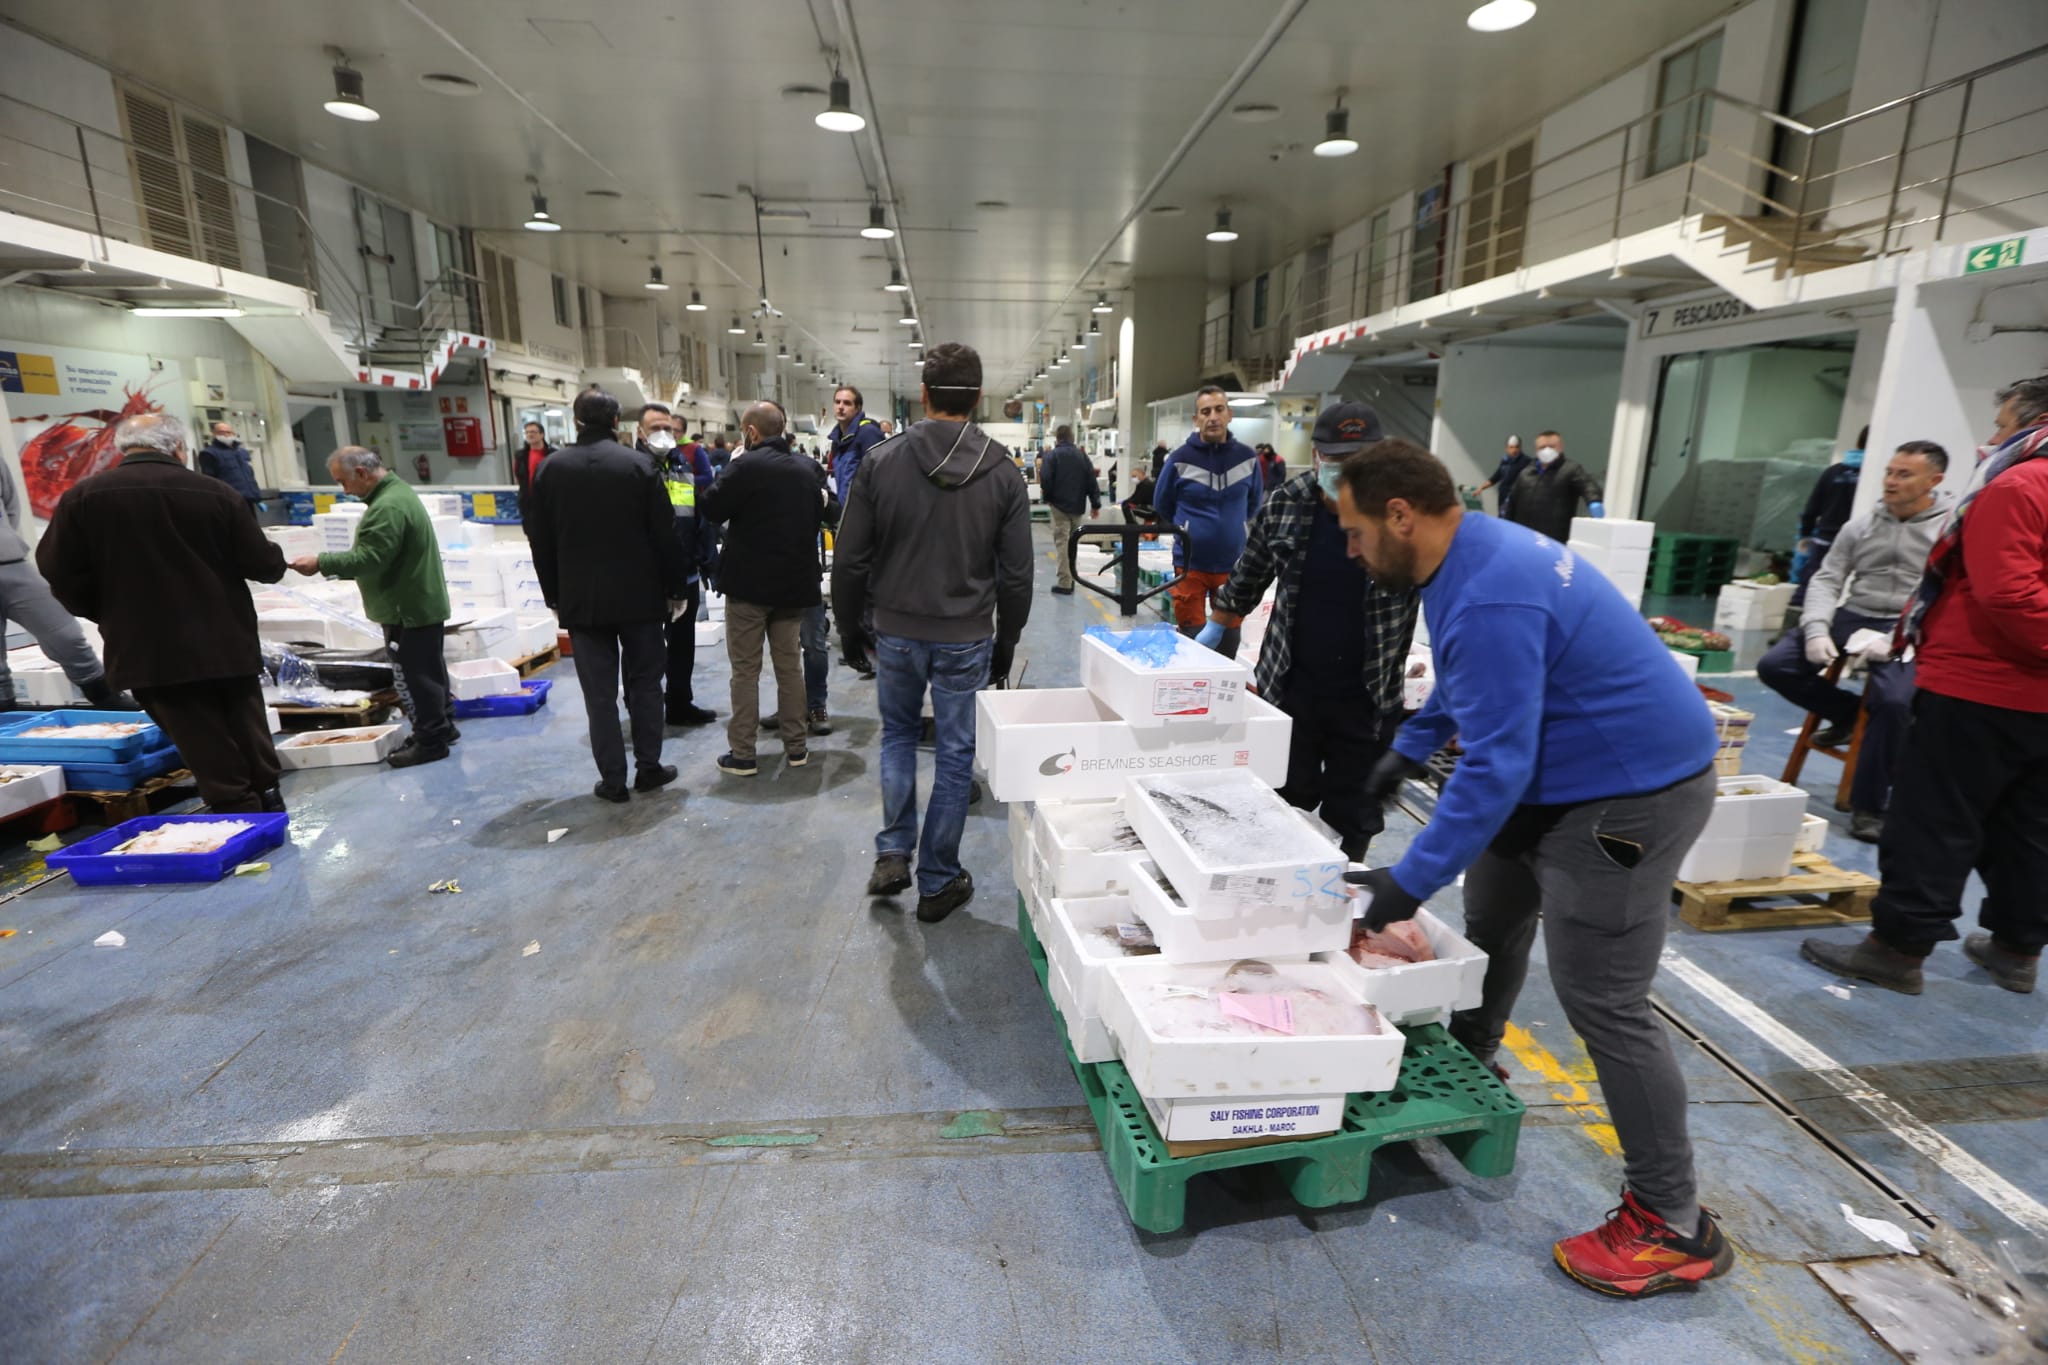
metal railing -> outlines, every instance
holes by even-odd
[[[399,300],[363,287],[361,248],[352,246],[347,258],[320,237],[300,204],[261,191],[218,166],[197,165],[190,155],[174,155],[89,126],[34,104],[0,92],[0,209],[83,231],[99,239],[97,260],[108,260],[106,242],[127,242],[306,289],[344,344],[359,356],[397,367],[424,368],[438,337],[447,330],[485,331],[479,300],[480,278],[458,270],[442,271],[415,300]]]
[[[1288,308],[1301,335],[1377,314],[1643,230],[1699,216],[1725,220],[1731,246],[1748,243],[1753,264],[1782,274],[1830,267],[2040,223],[2040,212],[2000,213],[2024,202],[2048,204],[2048,47],[2042,46],[1816,128],[1715,89],[1697,91],[1544,159],[1482,191],[1452,200],[1428,218],[1302,272]],[[1202,357],[1228,357],[1236,341],[1211,321],[1201,331]],[[1675,160],[1664,155],[1674,140],[1681,152]]]

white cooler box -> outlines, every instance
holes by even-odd
[[[1774,630],[1783,626],[1796,589],[1792,583],[1766,585],[1740,581],[1724,584],[1717,598],[1714,627],[1717,631],[1740,630]]]
[[[494,658],[453,662],[446,665],[451,695],[458,700],[475,700],[488,697],[512,695],[522,691],[518,671],[509,664]]]
[[[987,774],[990,794],[999,801],[1100,799],[1122,796],[1127,775],[1148,772],[1247,769],[1274,786],[1285,782],[1292,719],[1258,697],[1246,697],[1240,722],[1138,729],[1126,724],[1086,689],[983,690],[975,697],[977,758]]]
[[[32,707],[55,709],[87,706],[87,699],[56,664],[45,663],[36,665],[11,664],[16,698],[19,703]]]
[[[1347,901],[1320,898],[1203,915],[1193,910],[1166,885],[1156,863],[1143,855],[1127,855],[1129,894],[1138,918],[1147,925],[1166,960],[1185,963],[1206,963],[1250,957],[1271,961],[1305,958],[1314,953],[1339,951],[1349,946],[1353,911]]]
[[[1163,628],[1156,633],[1175,642],[1175,654],[1164,667],[1150,667],[1121,653],[1095,635],[1082,636],[1079,673],[1083,685],[1121,718],[1135,727],[1176,726],[1186,724],[1228,724],[1242,720],[1252,672],[1242,663],[1217,653]]]
[[[1654,543],[1655,525],[1652,521],[1611,518],[1573,517],[1570,525],[1569,540],[1606,552],[1640,551],[1646,558]]]
[[[1343,878],[1348,864],[1336,846],[1313,831],[1272,787],[1251,773],[1231,771],[1152,774],[1128,778],[1125,809],[1146,850],[1197,916],[1222,916],[1245,911],[1289,908],[1350,916]]]
[[[458,610],[444,633],[444,657],[451,662],[503,657],[516,647],[518,636],[518,619],[515,613],[502,607],[484,606]]]
[[[338,730],[309,732],[295,735],[277,744],[276,751],[282,767],[288,770],[380,763],[397,747],[401,739],[402,726],[386,725]],[[309,741],[333,736],[348,736],[347,742],[313,743]]]
[[[1319,957],[1342,973],[1362,998],[1376,1006],[1391,1024],[1411,1026],[1443,1022],[1452,1010],[1476,1008],[1480,1004],[1488,956],[1426,908],[1417,911],[1415,918],[1437,956],[1435,961],[1367,969],[1342,950]]]
[[[1719,793],[1705,829],[1680,866],[1676,879],[1689,883],[1778,877],[1787,874],[1805,823],[1807,792],[1771,778],[1742,775],[1717,779]]]
[[[56,799],[66,790],[63,767],[56,765],[6,764],[0,766],[0,817],[11,817],[34,806]]]
[[[1013,882],[1020,894],[1026,892],[1030,885],[1030,855],[1032,851],[1031,827],[1035,804],[1028,801],[1007,802],[1007,825],[1010,847]]]
[[[1054,895],[1065,897],[1128,888],[1131,853],[1143,851],[1133,835],[1129,843],[1119,846],[1113,842],[1117,828],[1127,825],[1120,801],[1036,802],[1029,835],[1048,869]]]
[[[1055,899],[1047,907],[1048,934],[1044,942],[1055,1001],[1068,1026],[1070,1042],[1081,1062],[1098,1062],[1116,1059],[1116,1048],[1101,1018],[1103,994],[1108,990],[1108,968],[1112,963],[1133,960],[1103,935],[1135,920],[1131,900],[1122,894]]]
[[[1389,1023],[1378,1032],[1313,1036],[1267,1032],[1171,1038],[1155,1032],[1144,1017],[1147,1005],[1162,991],[1220,985],[1230,964],[1194,965],[1143,957],[1109,965],[1109,987],[1102,997],[1103,1019],[1140,1094],[1160,1102],[1198,1096],[1316,1096],[1387,1090],[1395,1084],[1406,1038]],[[1273,964],[1289,977],[1345,1002],[1363,1003],[1348,979],[1329,963]]]

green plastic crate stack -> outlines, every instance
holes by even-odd
[[[1679,532],[1658,532],[1654,538],[1650,561],[1647,588],[1652,595],[1699,596],[1713,593],[1734,578],[1739,541],[1732,537],[1721,537]]]

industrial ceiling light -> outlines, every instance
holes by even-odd
[[[895,235],[894,230],[887,225],[883,207],[877,202],[871,202],[868,225],[861,229],[860,235],[864,238],[875,240],[887,240]]]
[[[735,313],[732,318],[731,323],[727,330],[729,334],[736,335],[744,335],[744,329],[739,318]]]
[[[1325,138],[1314,146],[1313,153],[1316,157],[1331,158],[1351,155],[1359,149],[1359,143],[1348,134],[1348,111],[1342,106],[1343,92],[1339,91],[1335,108],[1326,113],[1326,129]]]
[[[1206,235],[1206,240],[1213,243],[1225,243],[1237,241],[1239,234],[1231,227],[1231,211],[1226,208],[1218,208],[1214,226]]]
[[[1537,6],[1532,0],[1487,0],[1469,13],[1466,22],[1469,29],[1481,32],[1499,32],[1513,29],[1529,21],[1536,14]]]
[[[348,65],[346,57],[336,52],[336,64],[333,69],[334,97],[324,103],[325,110],[331,114],[347,120],[359,122],[373,122],[380,119],[379,112],[367,104],[364,92],[364,81],[361,73]]]
[[[907,342],[910,349],[920,349],[922,346],[922,340],[914,336]]]
[[[1098,322],[1091,318],[1088,331],[1088,336],[1091,341],[1097,338],[1101,335]]]
[[[829,131],[853,133],[860,131],[866,126],[865,118],[851,108],[850,81],[843,76],[835,73],[830,83],[828,108],[815,116],[816,125]]]
[[[671,287],[664,281],[662,268],[658,265],[650,265],[650,276],[644,286],[645,290],[656,292],[666,292]]]
[[[789,348],[786,342],[779,342],[776,355],[780,359],[789,359],[791,355]]]
[[[904,280],[899,268],[892,266],[889,282],[882,287],[888,292],[904,292],[908,290],[908,285]]]
[[[561,225],[549,216],[546,197],[535,187],[532,197],[532,213],[530,218],[521,225],[528,230],[540,232],[558,232],[562,230]]]
[[[1075,350],[1086,350],[1089,346],[1089,342],[1088,337],[1084,334],[1077,332],[1076,336],[1075,345]]]
[[[755,347],[765,347],[765,338],[761,330],[757,329],[751,344]]]
[[[900,325],[915,325],[917,320],[913,308],[906,302],[897,320]]]
[[[693,287],[689,302],[685,305],[686,311],[706,311],[707,307],[702,300],[699,290]]]
[[[1106,293],[1098,293],[1097,299],[1091,311],[1098,314],[1106,314],[1112,312],[1113,310]]]

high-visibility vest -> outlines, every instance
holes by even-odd
[[[663,477],[672,507],[676,515],[692,517],[696,516],[696,492],[694,472],[687,469],[664,468]]]

